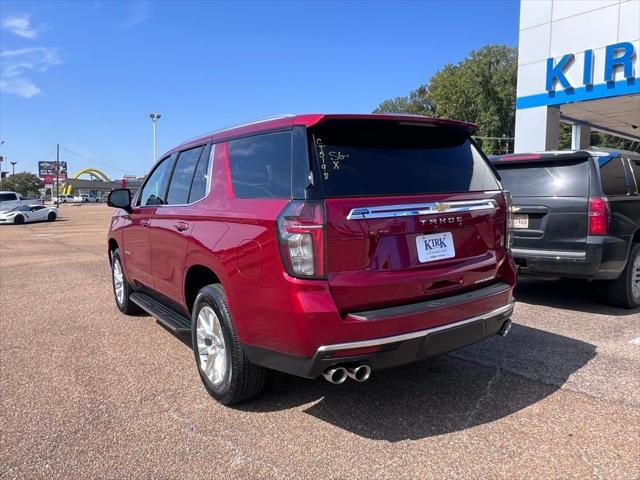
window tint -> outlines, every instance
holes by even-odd
[[[208,182],[209,168],[211,156],[210,152],[211,146],[209,145],[204,150],[201,156],[194,174],[193,180],[189,197],[189,203],[195,202],[205,197]]]
[[[261,197],[288,198],[291,194],[291,132],[278,132],[280,133],[265,134],[229,141],[229,165],[234,193],[238,198],[257,198]]]
[[[168,193],[167,203],[172,205],[189,204],[189,193],[195,170],[203,148],[204,147],[200,146],[192,149],[181,152],[179,155],[172,175]]]
[[[166,204],[166,189],[173,162],[173,157],[167,157],[155,168],[148,178],[143,188],[139,197],[138,205],[142,206],[153,205],[161,205]]]
[[[626,195],[628,192],[627,178],[625,174],[624,164],[622,158],[611,158],[603,157],[605,161],[600,166],[600,170],[602,181],[602,187],[605,195]]]
[[[581,161],[577,163],[573,162],[547,162],[516,164],[494,164],[500,175],[503,187],[514,196],[529,196],[550,197],[557,196],[568,197],[589,195],[589,165],[587,161]]]
[[[9,193],[1,193],[0,196],[0,201],[13,201],[17,200],[17,196],[15,194]]]
[[[310,132],[311,149],[315,160],[316,180],[326,197],[388,195],[496,190],[499,186],[490,167],[469,139],[466,131],[456,128],[386,121],[340,121],[326,121]]]

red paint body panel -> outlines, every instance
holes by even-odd
[[[350,316],[350,312],[407,304],[471,290],[491,279],[515,286],[515,266],[504,245],[505,203],[500,192],[482,192],[394,197],[338,198],[325,199],[327,279],[299,279],[285,273],[277,240],[277,218],[289,201],[285,199],[243,199],[234,197],[229,170],[227,139],[274,129],[288,129],[295,125],[311,126],[327,118],[375,118],[458,126],[471,132],[475,126],[466,123],[412,116],[366,115],[330,115],[310,114],[255,123],[200,137],[177,147],[175,151],[207,142],[215,143],[210,192],[204,199],[191,205],[135,208],[130,215],[119,209],[113,218],[109,235],[124,253],[123,264],[128,281],[150,287],[188,311],[184,288],[187,273],[192,266],[205,266],[215,273],[225,290],[239,339],[244,343],[297,356],[310,357],[323,345],[390,336],[454,322],[505,306],[512,301],[512,290],[453,307],[444,307],[424,315],[416,314],[375,321],[363,321]],[[347,215],[352,208],[385,205],[486,198],[495,200],[499,206],[498,210],[465,213],[461,222],[443,227],[422,225],[418,216],[394,219],[346,220]],[[453,231],[456,258],[421,265],[417,259],[415,236],[442,231]],[[177,222],[186,222],[187,228],[180,231],[175,228]],[[147,227],[139,225],[142,219],[150,222]]]
[[[504,199],[500,192],[486,193],[472,192],[460,194],[416,195],[405,197],[376,197],[326,200],[327,223],[329,283],[338,308],[342,311],[354,311],[410,303],[445,295],[462,288],[472,288],[486,278],[495,277],[506,255],[504,247]],[[443,225],[421,224],[419,216],[362,220],[346,220],[351,208],[371,207],[385,205],[471,200],[484,198],[495,199],[501,208],[495,211],[480,211],[457,214],[435,215],[435,219],[452,217],[461,218],[460,222]],[[428,263],[419,263],[416,242],[416,236],[450,231],[453,235],[456,257]]]

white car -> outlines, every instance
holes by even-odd
[[[29,222],[44,221],[55,221],[58,215],[58,209],[54,207],[49,207],[41,205],[22,205],[8,211],[0,211],[0,224],[4,223],[21,224]]]

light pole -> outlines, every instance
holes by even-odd
[[[12,161],[10,162],[12,166],[12,175],[15,175],[15,166],[17,163],[17,161]]]
[[[157,113],[152,113],[151,112],[150,117],[153,123],[153,161],[154,165],[157,159],[157,146],[156,125],[157,121],[161,118],[161,114]]]
[[[3,181],[2,174],[2,163],[5,159],[3,155],[0,155],[0,191],[2,188],[2,179]],[[5,143],[4,140],[0,140],[0,146],[4,144]]]

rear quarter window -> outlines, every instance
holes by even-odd
[[[291,131],[257,135],[229,141],[228,147],[229,166],[234,194],[239,198],[289,198],[291,194]]]
[[[0,201],[14,201],[18,199],[16,194],[8,193],[3,193],[1,194],[0,195]]]
[[[557,196],[566,197],[589,196],[589,164],[587,160],[582,160],[578,162],[548,162],[509,164],[494,164],[500,175],[503,188],[508,191],[514,196],[531,196],[550,197]]]
[[[613,196],[620,195],[627,195],[630,188],[630,180],[627,176],[624,166],[624,160],[619,157],[617,158],[611,158],[601,163],[599,162],[602,185],[604,194]]]

